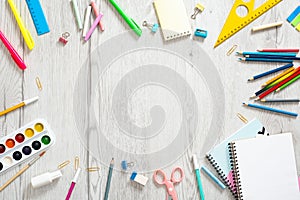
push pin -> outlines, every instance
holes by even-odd
[[[60,38],[59,37],[59,42],[64,43],[62,44],[66,45],[68,41],[67,39],[70,35],[70,33],[69,32],[65,32],[65,34],[64,32]]]
[[[160,26],[156,23],[154,24],[150,24],[146,21],[144,21],[142,25],[151,29],[151,32],[156,33],[159,27]]]
[[[121,163],[121,165],[122,169],[126,171],[127,169],[133,167],[134,166],[134,162],[129,162],[128,164],[126,160],[123,160]]]
[[[204,6],[202,4],[198,3],[198,5],[197,3],[194,9],[194,14],[192,15],[191,16],[192,19],[196,19],[196,15],[200,14],[199,13],[204,11]]]
[[[194,33],[195,36],[205,38],[207,37],[207,31],[205,30],[200,29],[196,29]]]

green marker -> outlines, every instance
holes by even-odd
[[[203,188],[200,177],[200,173],[199,166],[198,164],[196,155],[194,154],[192,157],[193,162],[194,166],[194,168],[196,175],[198,187],[200,195],[200,199],[203,200],[205,200]]]
[[[124,13],[124,12],[114,0],[109,0],[109,1],[114,7],[125,21],[134,32],[139,36],[143,35],[142,34],[142,31],[140,27],[136,24],[134,20]]]

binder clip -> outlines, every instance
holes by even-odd
[[[145,186],[148,180],[148,177],[144,176],[140,174],[138,174],[135,172],[133,172],[130,178],[130,180],[131,180],[137,183],[143,185],[141,186]]]
[[[144,21],[142,25],[151,29],[151,32],[156,33],[159,27],[160,26],[156,23],[154,24],[150,24],[146,21]]]
[[[126,171],[127,169],[133,167],[134,166],[134,162],[129,162],[129,163],[125,160],[124,159],[121,163],[121,165],[122,169]]]
[[[202,4],[198,3],[198,5],[197,3],[194,9],[194,14],[192,15],[191,16],[192,19],[196,19],[196,17],[199,13],[204,11],[204,6]]]
[[[59,42],[60,42],[65,45],[67,44],[68,40],[67,39],[70,35],[70,33],[69,32],[65,32],[65,34],[64,32],[60,38],[59,37]]]
[[[205,30],[200,29],[196,29],[194,33],[195,36],[205,38],[207,37],[207,31]]]

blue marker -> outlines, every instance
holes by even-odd
[[[291,22],[300,12],[300,6],[298,6],[290,15],[287,19],[287,20],[290,24]]]
[[[220,188],[225,189],[226,187],[217,177],[204,166],[202,166],[201,169],[215,182]]]

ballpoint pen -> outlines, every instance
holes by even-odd
[[[12,1],[14,0],[8,0],[8,2],[14,15],[19,27],[25,41],[25,42],[30,50],[32,50],[34,46],[34,42],[32,37],[29,31],[26,29],[24,24],[16,7],[14,2]]]
[[[25,70],[26,68],[26,66],[24,62],[21,58],[20,56],[9,42],[1,31],[0,32],[0,38],[1,40],[4,44],[8,50],[10,52],[11,56],[20,69]]]
[[[124,12],[114,0],[109,0],[109,1],[118,12],[125,21],[135,33],[139,36],[143,35],[142,34],[142,31],[140,27],[136,24],[134,20],[124,13]]]

